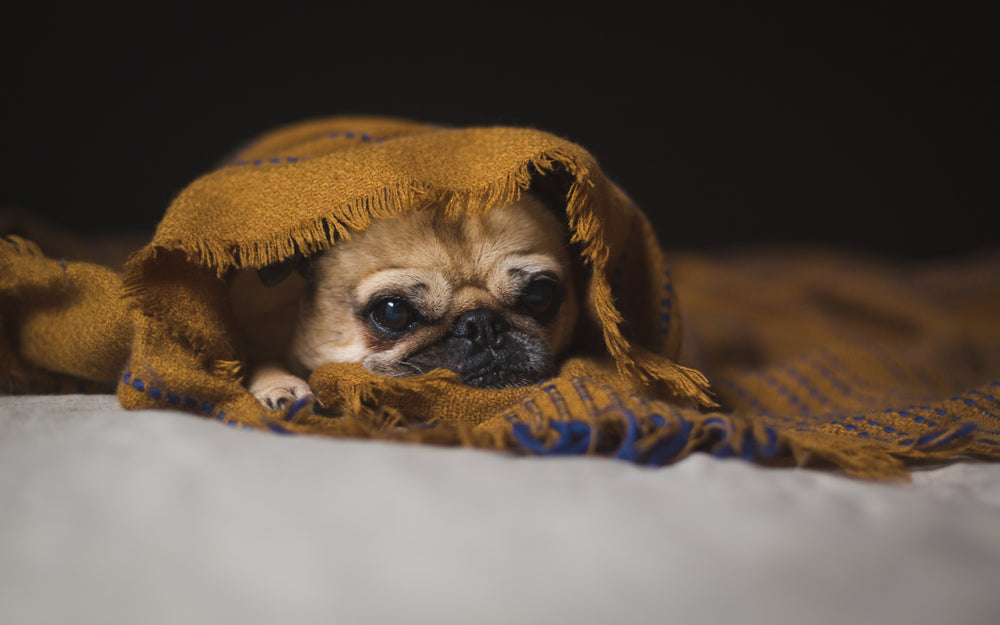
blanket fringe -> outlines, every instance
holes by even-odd
[[[567,194],[567,214],[573,242],[584,244],[585,257],[596,266],[605,267],[609,251],[601,235],[601,223],[593,215],[593,199],[582,190],[593,183],[579,181],[590,174],[589,169],[578,164],[570,154],[556,150],[538,154],[498,181],[467,191],[435,190],[421,186],[414,182],[382,187],[370,195],[350,199],[331,206],[324,214],[287,229],[277,236],[269,232],[256,239],[238,242],[218,242],[201,238],[163,239],[131,255],[126,268],[126,281],[140,265],[156,261],[162,252],[175,251],[183,253],[189,262],[214,269],[220,277],[231,269],[258,268],[281,261],[297,253],[309,255],[325,251],[336,241],[365,230],[375,221],[413,210],[422,210],[434,206],[444,206],[445,214],[450,217],[472,214],[484,214],[494,207],[515,202],[522,191],[530,188],[534,172],[544,175],[551,173],[559,166],[566,168],[575,178]]]
[[[632,347],[621,331],[623,318],[616,306],[606,273],[610,252],[604,233],[604,222],[598,210],[602,205],[594,195],[596,190],[589,165],[580,162],[570,153],[555,149],[539,153],[499,180],[470,191],[434,191],[412,183],[382,187],[372,195],[352,199],[331,207],[325,214],[288,229],[276,237],[270,235],[248,241],[229,243],[191,238],[160,241],[133,254],[126,265],[124,280],[125,293],[144,314],[162,321],[171,305],[148,291],[146,269],[156,264],[169,252],[182,253],[189,263],[212,269],[220,279],[233,268],[258,268],[284,260],[296,253],[311,255],[326,250],[337,240],[350,238],[352,233],[364,231],[375,220],[393,216],[409,210],[420,210],[443,204],[447,215],[483,214],[496,206],[512,203],[530,186],[534,175],[550,175],[559,170],[565,170],[573,179],[566,194],[566,212],[572,242],[581,245],[584,258],[592,268],[593,311],[602,326],[604,343],[622,372],[639,372],[646,380],[659,379],[678,394],[708,406],[714,405],[705,393],[708,385],[697,372],[663,363],[655,365],[634,359]],[[201,353],[207,346],[205,341],[181,328],[174,328]],[[610,195],[610,188],[599,191]]]

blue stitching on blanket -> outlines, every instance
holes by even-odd
[[[629,461],[638,462],[639,450],[635,448],[635,444],[638,437],[639,429],[638,420],[633,410],[624,405],[619,402],[616,402],[615,410],[620,414],[625,417],[625,423],[626,429],[622,440],[614,455],[616,458]]]
[[[730,435],[732,431],[730,422],[720,417],[712,417],[704,420],[703,425],[719,433],[720,438],[713,447],[710,453],[713,457],[722,458],[730,457],[734,455],[734,450],[732,446],[729,442]]]
[[[950,433],[938,431],[932,432],[921,437],[917,441],[917,446],[934,448],[943,446],[959,438],[965,437],[978,429],[976,424],[971,422],[963,425]]]
[[[789,386],[777,378],[773,372],[763,372],[758,375],[762,380],[776,390],[791,405],[796,414],[811,414],[811,412],[800,397],[798,393],[794,392]]]
[[[572,386],[583,403],[586,407],[589,414],[596,415],[598,411],[592,396],[587,389],[582,378],[578,377],[574,377],[571,381]]]
[[[578,455],[584,453],[590,446],[591,427],[583,421],[550,421],[546,424],[549,430],[558,434],[555,442],[547,448],[539,437],[533,436],[529,427],[521,422],[512,423],[512,430],[515,436],[522,445],[534,453],[541,455],[558,454],[569,454]],[[560,415],[569,415],[565,400],[554,384],[546,384],[541,387],[548,397],[550,401]],[[532,414],[537,414],[537,408],[532,400],[528,400],[523,404]]]
[[[658,406],[665,407],[671,410],[671,416],[678,426],[678,430],[671,435],[660,439],[648,451],[643,464],[650,466],[660,466],[674,460],[684,449],[690,440],[690,436],[693,430],[693,423],[688,419],[684,418],[678,410],[669,404],[659,403]],[[659,428],[667,425],[668,421],[665,415],[656,408],[645,396],[634,394],[628,399],[637,405],[650,419]],[[606,389],[609,393],[614,394],[612,390]]]
[[[748,429],[743,433],[742,440],[742,450],[740,455],[741,459],[748,461],[753,460],[757,452],[757,447],[756,440],[752,431]]]
[[[309,160],[307,157],[288,156],[290,157],[282,157],[260,158],[252,160],[244,160],[236,161],[233,165],[240,166],[260,166],[266,164],[292,163],[300,161]],[[335,138],[358,139],[363,142],[370,143],[380,143],[385,141],[385,137],[375,137],[368,133],[358,133],[354,131],[332,131],[325,136],[328,138]]]
[[[675,414],[679,429],[671,436],[665,437],[651,448],[643,449],[636,444],[642,432],[640,424],[641,418],[635,411],[624,403],[616,392],[603,385],[601,387],[611,400],[610,406],[598,412],[591,394],[582,378],[574,378],[571,382],[582,402],[598,415],[612,413],[623,417],[624,433],[612,456],[624,460],[640,464],[661,465],[673,459],[683,450],[690,439],[693,423]],[[600,434],[589,422],[576,420],[546,422],[547,430],[537,436],[532,433],[530,426],[511,416],[512,432],[522,449],[537,455],[577,455],[585,453],[599,441],[593,439]],[[663,415],[653,413],[647,401],[640,401],[643,416],[657,427],[666,427],[667,421]],[[555,407],[562,413],[565,400],[555,385],[547,384],[540,387],[546,392]],[[533,399],[523,402],[522,407],[534,413]],[[555,441],[548,445],[544,443],[545,434],[555,434]]]
[[[299,412],[311,404],[314,400],[310,397],[303,397],[294,402],[285,412],[282,416],[282,419],[287,422],[291,421]]]
[[[561,422],[557,421],[549,424],[559,435],[558,441],[551,451],[555,453],[570,455],[580,455],[586,452],[589,448],[591,436],[591,428],[587,423],[576,421]]]
[[[290,432],[279,424],[269,421],[266,424],[266,425],[270,431],[280,434],[289,434]]]
[[[688,420],[683,418],[679,420],[680,426],[678,430],[673,436],[663,439],[663,442],[652,449],[647,459],[645,464],[652,466],[660,466],[674,459],[683,450],[690,439],[690,435],[694,425]]]
[[[628,407],[614,390],[603,384],[599,387],[610,398],[611,404],[600,413],[614,413],[625,417],[625,423],[626,427],[624,436],[613,456],[619,459],[641,464],[649,464],[650,450],[645,451],[636,445],[640,432],[639,421],[634,410]],[[584,403],[596,408],[582,378],[574,378],[573,384]],[[646,417],[658,427],[663,427],[666,423],[666,419],[661,415],[651,415],[648,405],[637,402]],[[599,431],[595,431],[593,436],[599,436]]]
[[[977,401],[968,397],[963,401],[967,405],[975,407],[976,410],[988,418],[995,421],[1000,421],[1000,415],[985,408]],[[995,405],[1000,405],[1000,398],[984,393],[978,390],[973,390],[968,393],[969,396],[980,397],[989,402]]]
[[[527,411],[534,417],[536,421],[540,422],[544,422],[544,417],[537,405],[537,403],[532,399],[528,399],[522,403],[522,407]]]
[[[565,401],[558,389],[553,384],[549,384],[542,387],[560,416],[566,418],[570,418],[571,414]]]
[[[817,372],[841,393],[846,397],[855,399],[864,403],[871,399],[883,400],[887,397],[903,397],[900,393],[887,388],[881,389],[877,391],[871,390],[869,381],[852,374],[852,369],[848,367],[828,350],[822,349],[809,357],[808,362]],[[844,381],[849,377],[853,379],[851,383]]]
[[[210,416],[214,413],[215,407],[212,403],[187,396],[183,398],[175,393],[165,390],[134,376],[131,372],[127,371],[122,374],[121,380],[124,384],[149,395],[152,399],[159,401],[165,398],[168,403],[175,406],[180,406],[183,402],[183,407],[190,411],[197,411]],[[289,421],[310,402],[307,398],[298,401],[282,416],[284,420]],[[114,393],[114,383],[92,382],[93,387],[99,392]],[[243,428],[252,427],[245,424],[230,421],[224,412],[219,411],[217,419],[229,425],[238,425]],[[75,391],[80,394],[85,393],[87,389],[87,381],[82,379],[76,379]],[[62,382],[56,380],[51,383],[50,392],[53,394],[61,394],[63,390]],[[35,378],[26,381],[29,392],[33,391],[37,385]],[[8,383],[9,387],[13,388],[15,384],[13,376],[9,376]],[[281,428],[282,433],[288,433],[287,429]]]
[[[283,158],[275,157],[267,159],[256,159],[252,161],[241,160],[234,163],[237,166],[260,166],[266,164],[275,164],[283,162],[292,163],[309,159],[293,156]]]
[[[349,139],[357,138],[364,142],[372,142],[377,143],[385,141],[384,137],[374,137],[368,133],[362,133],[358,134],[357,132],[348,130],[342,133],[338,131],[330,132],[327,136],[330,138],[339,138],[341,137]]]
[[[584,379],[579,377],[575,377],[570,381],[573,387],[591,415],[596,415],[598,411],[592,396],[585,386]],[[587,435],[588,447],[592,438],[596,444],[599,437],[599,430],[589,424],[586,424],[589,430]]]
[[[777,432],[770,426],[764,428],[764,431],[767,441],[763,447],[759,450],[758,457],[765,459],[773,459],[777,452],[779,445],[779,438]]]
[[[673,290],[672,276],[669,268],[664,270],[664,277],[665,281],[660,302],[660,313],[659,318],[660,324],[655,349],[656,352],[662,352],[666,345],[666,340],[669,334],[670,326],[672,315],[674,288]]]
[[[122,382],[138,391],[146,393],[154,400],[160,400],[165,397],[168,403],[179,406],[183,403],[183,407],[191,411],[197,411],[209,416],[215,416],[217,420],[231,426],[237,426],[248,429],[248,425],[229,420],[225,412],[220,411],[215,415],[215,406],[210,402],[187,396],[182,397],[174,393],[150,384],[126,371],[122,377]]]
[[[665,437],[662,442],[648,452],[643,462],[633,445],[638,423],[634,411],[624,406],[613,389],[605,389],[614,404],[607,410],[615,410],[626,418],[625,438],[615,455],[623,459],[657,465],[667,462],[681,452],[689,439],[692,426],[691,422],[678,415],[674,415],[681,425],[675,436]],[[869,416],[853,416],[852,420],[879,429],[891,437],[873,436],[872,432],[858,431],[857,425],[845,424],[844,428],[862,439],[877,439],[889,443],[909,446],[938,447],[977,431],[993,433],[970,422],[949,433],[936,429],[915,441],[893,427]],[[600,433],[592,431],[584,422],[573,425],[562,423],[555,428],[559,435],[556,444],[546,449],[540,438],[535,438],[525,424],[514,423],[515,435],[525,448],[538,454],[569,453],[582,453],[586,448],[584,441]],[[741,456],[746,459],[771,459],[778,453],[780,437],[774,428],[766,425],[763,430],[765,441],[759,442],[750,430],[743,435]],[[732,433],[731,424],[725,419],[716,417],[705,420],[704,424],[719,431],[720,437],[711,453],[717,457],[730,457],[736,453],[729,439]],[[952,413],[942,408],[912,407],[906,410],[890,411],[930,428],[938,428],[938,423],[921,415],[913,416],[911,410],[926,410],[943,417]],[[658,428],[666,423],[663,415],[655,414],[648,401],[640,397],[645,414]],[[995,419],[1000,417],[967,396],[953,398]],[[572,384],[586,405],[593,406],[593,401],[581,380],[575,379]],[[980,391],[971,391],[970,394],[1000,405],[1000,399]],[[853,391],[840,380],[834,379],[830,382],[837,386],[843,386],[848,395]],[[750,394],[732,381],[731,386],[746,397]],[[829,368],[819,364],[820,374],[829,373]],[[800,428],[812,427],[810,422],[798,422]],[[998,441],[976,439],[992,445],[1000,445]],[[1000,388],[1000,379],[990,384]],[[767,380],[773,384],[778,380]],[[556,391],[550,387],[545,391]]]
[[[832,404],[829,397],[821,392],[818,386],[816,385],[804,375],[797,365],[793,364],[789,364],[779,369],[799,385],[809,396],[813,400],[820,404],[820,414],[830,414],[834,412]],[[807,361],[802,364],[808,364]]]
[[[723,379],[719,383],[732,389],[740,398],[746,402],[746,407],[752,410],[757,410],[763,407],[760,401],[745,388],[734,380],[730,379]]]

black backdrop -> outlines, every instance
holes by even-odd
[[[997,245],[996,68],[989,20],[951,8],[932,13],[837,9],[770,12],[659,9],[657,13],[631,11],[625,4],[572,12],[500,6],[435,14],[422,9],[297,9],[266,2],[258,13],[168,12],[103,13],[91,6],[7,20],[2,45],[2,172],[0,204],[19,206],[75,230],[151,230],[173,194],[237,144],[271,126],[314,116],[345,113],[386,114],[455,125],[518,124],[549,130],[584,145],[651,216],[666,246],[705,249],[757,243],[817,243],[911,257],[930,257]]]

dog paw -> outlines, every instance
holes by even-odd
[[[279,410],[285,410],[296,402],[303,399],[311,399],[315,401],[316,397],[308,386],[303,384],[303,385],[272,387],[260,393],[254,393],[255,397],[264,405],[269,408]]]
[[[301,400],[308,399],[317,401],[316,396],[305,381],[284,371],[276,370],[262,371],[251,380],[248,389],[260,403],[269,408],[277,410],[284,410]]]

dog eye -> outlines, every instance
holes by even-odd
[[[397,297],[389,297],[378,300],[373,306],[369,315],[372,322],[381,330],[392,333],[399,333],[407,330],[419,320],[417,315],[406,301]]]
[[[537,318],[544,317],[553,310],[558,298],[558,282],[550,277],[538,277],[529,282],[521,294],[521,304],[529,313]]]

